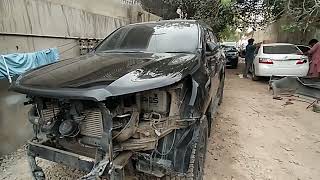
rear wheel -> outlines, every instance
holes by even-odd
[[[200,124],[199,134],[193,147],[188,170],[186,174],[182,176],[178,175],[169,175],[163,178],[163,180],[202,180],[203,178],[205,161],[207,148],[208,134],[208,123],[207,118],[204,118]]]
[[[219,91],[218,96],[219,94],[219,101],[218,105],[221,105],[223,101],[224,90],[225,78],[225,72],[223,72],[223,74],[221,76],[220,84]]]

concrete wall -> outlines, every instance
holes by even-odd
[[[103,39],[110,33],[117,28],[124,25],[140,21],[146,21],[157,20],[160,18],[147,12],[146,12],[139,6],[125,6],[114,0],[29,0],[0,0],[0,53],[3,54],[18,52],[30,52],[52,47],[58,47],[61,52],[66,52],[61,55],[62,59],[73,57],[79,55],[79,46],[76,46],[79,38],[92,38]],[[67,43],[70,46],[62,46]],[[76,48],[69,49],[74,46]]]
[[[121,4],[121,1],[117,0],[89,0],[91,1],[85,0],[46,0],[55,4],[62,5],[75,8],[78,9],[84,10],[84,11],[106,16],[119,18],[126,19],[128,18],[128,13],[127,8],[125,5]]]
[[[62,59],[73,57],[79,54],[79,47],[75,45],[78,43],[77,37],[88,38],[98,38],[102,39],[115,29],[119,27],[130,23],[130,19],[123,17],[115,17],[96,14],[93,11],[89,12],[84,9],[77,9],[70,6],[57,4],[52,2],[48,2],[43,0],[0,0],[0,15],[1,19],[0,24],[0,32],[9,34],[0,36],[2,40],[0,43],[0,52],[3,54],[17,52],[30,52],[52,47],[58,46],[61,53],[73,46],[77,47],[70,50],[66,53],[62,54]],[[69,46],[60,46],[71,42],[75,42]],[[124,9],[119,9],[126,12],[124,15],[128,12]],[[78,51],[71,51],[74,49],[78,49]],[[108,11],[110,7],[106,6]],[[18,34],[22,36],[15,36]]]
[[[19,52],[32,52],[48,48],[54,47],[58,48],[62,59],[74,57],[80,55],[79,38],[85,39],[89,38],[102,39],[118,27],[131,23],[156,20],[161,18],[146,12],[139,6],[121,4],[121,0],[0,0],[0,54],[5,54]],[[13,151],[31,137],[31,130],[26,113],[29,108],[22,105],[26,96],[7,91],[9,85],[6,80],[0,80],[0,156]]]
[[[265,40],[273,42],[280,42],[298,44],[308,44],[309,40],[310,40],[318,35],[319,36],[320,36],[319,32],[313,31],[309,31],[304,33],[303,31],[298,31],[292,32],[284,31],[282,27],[283,24],[287,24],[287,18],[283,18],[273,23],[266,27],[265,29],[254,32],[254,36],[253,37],[256,41],[257,42],[262,42]]]

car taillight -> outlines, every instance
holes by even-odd
[[[259,63],[266,64],[273,64],[273,60],[272,59],[264,58],[259,58]]]
[[[307,62],[307,60],[299,60],[295,63],[298,65],[299,64],[303,64]]]

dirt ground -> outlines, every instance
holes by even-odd
[[[220,108],[212,135],[209,140],[208,150],[205,169],[205,180],[294,180],[320,179],[320,114],[313,112],[306,108],[309,104],[304,102],[298,101],[301,98],[285,98],[282,100],[273,100],[271,94],[268,90],[268,85],[266,81],[254,82],[248,79],[240,79],[238,75],[239,70],[228,70],[225,91],[224,101]]]
[[[205,180],[280,180],[295,180],[320,179],[320,114],[318,114],[306,109],[308,103],[293,100],[289,102],[287,97],[282,100],[273,100],[270,92],[268,92],[266,81],[254,82],[248,79],[240,79],[237,74],[240,70],[228,70],[225,90],[224,101],[219,110],[212,134],[209,141],[205,170]],[[24,148],[22,148],[12,155],[0,159],[0,179],[17,180],[31,179]],[[48,178],[54,180],[58,179],[63,180],[76,179],[84,175],[80,172],[57,164],[41,160],[40,163],[43,166]]]

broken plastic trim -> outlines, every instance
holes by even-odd
[[[276,80],[271,83],[271,85],[273,92],[274,98],[279,96],[281,91],[289,91],[294,93],[299,94],[317,99],[320,99],[320,79],[307,78],[291,77],[286,77],[279,80]]]
[[[199,84],[193,79],[192,80],[192,93],[189,103],[190,106],[194,106],[194,105],[197,95],[198,88]]]
[[[97,178],[105,174],[106,168],[108,171],[108,175],[112,177],[109,179],[113,179],[112,176],[114,175],[114,171],[115,169],[112,162],[113,160],[113,156],[112,151],[113,153],[112,134],[112,116],[110,112],[105,106],[103,103],[99,103],[98,106],[102,113],[103,129],[101,141],[101,147],[97,149],[96,156],[96,160],[94,164],[94,166],[90,172],[90,173],[81,178],[83,180],[89,180]]]

